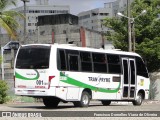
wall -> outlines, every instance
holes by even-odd
[[[151,79],[150,90],[150,98],[156,100],[160,100],[160,72],[155,72],[151,74],[150,75]]]

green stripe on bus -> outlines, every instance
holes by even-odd
[[[36,73],[37,74],[36,77],[32,78],[28,78],[23,76],[16,72],[15,73],[15,78],[21,79],[24,80],[37,80],[39,77],[40,76],[38,71],[36,70],[34,70]]]
[[[75,86],[84,88],[88,88],[95,91],[100,92],[111,93],[115,93],[119,91],[120,87],[120,81],[118,87],[112,90],[108,89],[101,88],[97,88],[97,87],[86,84],[76,80],[72,78],[65,76],[66,77],[67,77],[67,80],[61,80],[62,82],[70,84]],[[60,73],[61,76],[63,73]]]

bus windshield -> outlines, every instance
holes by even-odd
[[[36,46],[32,45],[34,46],[29,46],[21,47],[17,56],[16,67],[16,68],[23,69],[42,69],[49,68],[50,48],[49,46]]]

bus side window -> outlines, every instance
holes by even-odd
[[[108,66],[108,72],[111,73],[116,73],[121,74],[121,70],[120,59],[119,55],[115,55],[107,54]]]
[[[81,66],[81,71],[92,72],[92,66],[91,57],[91,53],[89,52],[80,52]]]
[[[148,78],[149,77],[148,74],[146,67],[144,63],[141,58],[137,57],[136,56],[136,61],[137,75],[138,75]]]
[[[107,73],[107,62],[106,64],[107,61],[105,55],[106,54],[98,53],[92,53],[93,61],[94,68],[94,72],[100,72]]]
[[[60,70],[66,70],[66,63],[65,50],[59,50],[60,60]]]
[[[76,55],[70,55],[68,56],[69,58],[69,70],[74,71],[79,71],[79,68],[78,70],[79,66],[78,61],[78,56]]]

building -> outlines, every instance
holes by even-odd
[[[118,11],[123,13],[127,8],[127,4],[131,4],[134,0],[117,0],[119,7],[118,6],[119,10]]]
[[[79,20],[79,25],[89,29],[95,30],[100,32],[104,32],[112,30],[111,29],[104,26],[103,23],[103,22],[106,17],[111,18],[116,17],[118,12],[122,12],[123,13],[127,7],[127,1],[129,0],[113,0],[113,1],[108,3],[104,3],[104,7],[102,8],[98,8],[87,11],[84,11],[78,14]],[[131,3],[135,0],[130,0],[130,4]]]
[[[38,43],[50,43],[69,44],[74,44],[78,46],[86,47],[101,48],[104,43],[104,41],[102,33],[94,30],[85,28],[78,25],[78,16],[77,16],[70,14],[60,14],[58,15],[54,15],[40,16],[38,17],[39,35]]]
[[[103,25],[103,20],[107,17],[111,18],[114,16],[113,9],[114,5],[115,7],[115,2],[109,2],[111,3],[106,3],[104,4],[104,8],[98,8],[87,11],[82,12],[78,14],[79,20],[79,26],[82,26],[86,28],[101,32],[104,32],[109,30],[111,30]]]
[[[70,13],[70,7],[67,5],[59,6],[61,5],[50,5],[48,4],[48,0],[36,0],[36,5],[28,5],[27,3],[26,8],[26,13],[25,11],[26,20],[26,37],[30,36],[30,35],[35,34],[36,31],[37,33],[37,28],[38,16],[47,15],[63,14]],[[17,18],[18,24],[19,22],[22,27],[21,28],[17,30],[17,34],[19,35],[24,34],[24,19],[20,18]],[[19,12],[24,13],[24,6],[19,7],[12,10],[14,10]]]
[[[58,43],[63,44],[72,43],[78,41],[79,37],[77,34],[78,21],[78,17],[74,15],[68,14],[60,14],[56,15],[53,15],[39,16],[38,19],[39,33],[38,43]],[[74,35],[74,39],[73,37]]]

